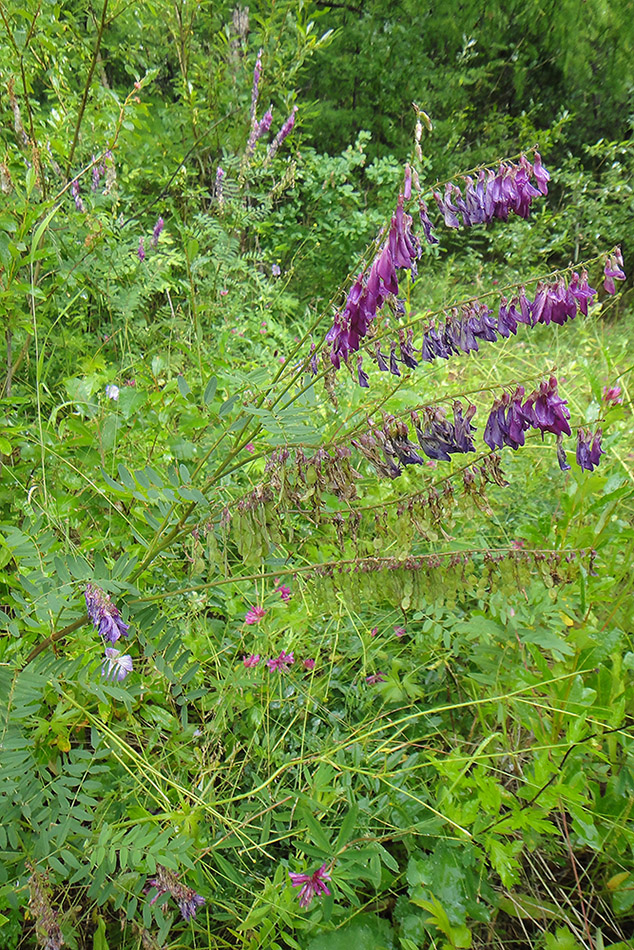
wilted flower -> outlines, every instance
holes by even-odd
[[[295,663],[293,651],[287,654],[282,650],[278,657],[269,659],[267,662],[268,667],[271,672],[275,671],[286,672],[291,665]]]
[[[118,401],[120,393],[119,387],[115,384],[107,384],[105,388],[105,392],[107,397],[114,401]]]
[[[377,672],[366,677],[366,682],[370,685],[376,685],[379,683],[386,681],[386,677],[381,671],[377,671]]]
[[[248,625],[252,625],[258,623],[265,616],[267,611],[263,608],[259,606],[249,608],[245,616],[244,622]]]
[[[130,655],[122,655],[119,650],[112,648],[106,648],[105,653],[106,659],[102,666],[102,676],[108,679],[123,681],[133,669],[133,663]]]
[[[93,624],[104,639],[114,643],[122,636],[128,636],[129,625],[122,621],[119,611],[105,592],[91,583],[88,583],[85,589],[85,598],[88,615]]]
[[[45,950],[60,950],[65,942],[57,920],[57,912],[52,908],[47,890],[45,878],[30,865],[32,872],[28,882],[30,894],[29,907],[34,919],[38,942]]]
[[[252,668],[256,666],[259,662],[261,658],[259,654],[257,655],[252,654],[248,656],[244,656],[243,663],[246,668]]]
[[[293,887],[300,887],[299,898],[300,907],[304,908],[308,908],[315,897],[319,897],[325,895],[329,896],[331,892],[324,882],[331,880],[331,876],[325,863],[312,874],[313,875],[289,872],[289,876]]]
[[[590,430],[579,428],[577,436],[576,460],[581,469],[592,472],[599,463],[601,455],[605,453],[601,446],[602,431],[599,427],[593,435]]]
[[[197,909],[205,903],[205,899],[191,888],[184,885],[178,879],[179,875],[161,865],[157,865],[156,877],[148,881],[148,887],[153,887],[157,889],[157,893],[150,903],[154,903],[162,894],[169,893],[178,905],[184,919],[188,921],[195,917]]]

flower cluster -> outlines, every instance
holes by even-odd
[[[601,455],[605,453],[601,446],[602,431],[599,427],[594,434],[584,428],[580,428],[577,433],[576,461],[581,469],[592,472],[599,462]]]
[[[248,608],[244,621],[245,625],[253,625],[259,622],[265,616],[267,611],[263,608],[259,606],[258,606]]]
[[[294,106],[291,112],[274,138],[269,147],[267,154],[267,161],[271,160],[275,155],[280,146],[294,128],[298,107]],[[267,128],[270,127],[270,119]]]
[[[397,271],[406,268],[416,277],[416,262],[421,253],[420,240],[412,233],[412,217],[404,211],[404,194],[400,193],[396,211],[392,218],[388,235],[368,271],[366,276],[360,274],[353,285],[342,310],[336,314],[334,323],[325,338],[330,347],[330,359],[335,369],[339,368],[342,360],[346,363],[350,354],[359,350],[360,342],[366,335],[378,311],[384,304],[389,295],[397,296],[399,287]]]
[[[59,950],[65,943],[57,918],[57,912],[52,908],[44,877],[30,865],[32,872],[28,882],[30,894],[29,903],[30,910],[35,922],[35,926],[39,944],[47,950]]]
[[[119,611],[105,592],[91,583],[87,583],[85,590],[85,598],[88,615],[93,624],[99,631],[104,640],[114,643],[122,636],[128,636],[129,625],[122,621]]]
[[[87,583],[85,590],[85,598],[88,615],[93,624],[98,630],[104,641],[114,645],[122,636],[128,636],[129,625],[122,620],[119,611],[105,592],[91,583]],[[123,654],[118,649],[111,647],[105,647],[105,658],[102,668],[102,677],[122,682],[133,669],[133,663],[130,655]]]
[[[552,283],[541,282],[537,285],[534,299],[530,300],[523,287],[509,300],[503,296],[496,314],[484,304],[476,300],[471,301],[459,310],[455,307],[438,326],[430,326],[424,333],[420,351],[412,346],[413,330],[409,329],[406,336],[403,330],[399,330],[399,341],[391,343],[389,359],[382,351],[380,343],[376,344],[375,357],[379,370],[400,376],[399,362],[414,369],[420,360],[430,363],[437,358],[447,359],[456,354],[477,351],[481,341],[495,342],[500,337],[507,338],[512,334],[516,334],[519,324],[531,325],[555,323],[562,326],[568,319],[573,319],[579,311],[587,316],[589,303],[597,292],[589,285],[587,272],[583,271],[581,276],[575,271],[567,284],[563,277]]]
[[[283,649],[277,657],[273,657],[265,661],[266,665],[271,672],[278,672],[282,673],[287,672],[295,662],[294,652],[286,653]],[[245,668],[253,668],[257,666],[261,659],[261,654],[252,654],[243,658],[243,664]],[[305,669],[309,671],[313,670],[316,662],[314,658],[307,658],[302,661]]]
[[[452,228],[460,228],[459,214],[464,227],[491,222],[495,217],[507,221],[510,211],[523,218],[529,218],[532,199],[548,193],[547,184],[551,177],[542,165],[539,153],[535,152],[533,164],[522,154],[519,163],[502,162],[496,171],[482,168],[476,181],[465,175],[465,195],[456,184],[449,182],[445,187],[444,197],[435,190],[433,194],[446,226]],[[537,187],[531,185],[531,177],[535,180]]]
[[[257,106],[259,95],[259,84],[262,72],[262,58],[263,50],[259,49],[253,76],[250,112],[250,132],[245,153],[247,157],[251,155],[259,138],[264,134],[269,131],[272,121],[272,104],[268,109],[261,121],[257,121]]]
[[[502,397],[496,400],[489,415],[484,434],[484,440],[491,449],[502,448],[505,444],[515,450],[524,444],[526,431],[531,428],[539,429],[542,433],[551,432],[558,436],[571,434],[569,422],[570,414],[565,401],[558,394],[558,384],[556,378],[552,376],[522,402],[525,392],[524,387],[518,386],[513,396],[505,392]]]
[[[300,887],[299,898],[299,905],[303,908],[308,908],[315,897],[319,897],[323,895],[330,896],[331,892],[324,882],[331,880],[331,876],[328,870],[328,866],[324,864],[311,875],[303,873],[297,873],[289,872],[289,876],[293,887]]]
[[[181,884],[178,874],[158,864],[156,877],[148,880],[148,888],[153,887],[157,889],[157,893],[150,903],[152,904],[165,893],[169,893],[178,905],[183,918],[187,921],[195,917],[197,909],[205,903],[205,898],[198,894],[193,889]]]

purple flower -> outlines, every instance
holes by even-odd
[[[252,668],[256,666],[259,662],[261,658],[259,654],[257,655],[252,654],[248,656],[244,656],[243,663],[246,668]]]
[[[274,263],[271,267],[271,272],[272,276],[277,277],[281,276],[281,271],[280,266],[276,263]]]
[[[397,638],[402,638],[406,633],[406,628],[400,625],[398,625],[394,627],[394,632]]]
[[[219,205],[222,206],[224,200],[223,195],[223,181],[225,177],[225,172],[219,165],[216,172],[215,187],[216,200],[217,199]]]
[[[303,661],[303,664],[306,670],[311,671],[314,669],[316,661],[312,658],[308,658]]]
[[[120,393],[119,387],[115,384],[107,384],[105,388],[105,392],[107,397],[114,401],[118,401]]]
[[[421,197],[419,201],[419,215],[421,223],[427,243],[431,245],[438,244],[439,242],[437,237],[434,236],[432,223],[429,218],[427,206]]]
[[[290,114],[280,129],[269,147],[267,157],[268,160],[272,159],[276,153],[279,147],[292,130],[294,126],[298,107],[294,106]]]
[[[253,625],[259,622],[265,616],[267,611],[263,608],[259,606],[255,606],[248,609],[243,622],[248,625]]]
[[[159,238],[164,227],[164,222],[163,218],[159,216],[153,230],[153,234],[151,240],[151,244],[153,248],[157,248]]]
[[[330,896],[331,892],[324,882],[332,880],[327,865],[325,863],[311,875],[289,872],[289,876],[293,887],[300,887],[299,898],[299,905],[303,908],[308,908],[314,898],[324,895]]]
[[[626,276],[623,270],[623,261],[620,249],[617,248],[614,254],[614,264],[612,256],[608,256],[605,264],[604,271],[605,278],[604,283],[604,288],[606,292],[612,295],[616,293],[616,288],[614,283],[614,279],[621,280],[625,280]]]
[[[72,181],[70,190],[73,197],[77,211],[84,213],[85,209],[83,202],[80,196],[80,188],[79,183],[77,179]]]
[[[133,663],[130,655],[122,655],[119,650],[112,648],[105,648],[105,661],[102,666],[102,676],[107,679],[116,680],[120,682],[124,680],[133,669]]]
[[[570,414],[565,400],[560,398],[557,391],[557,379],[552,375],[547,382],[542,382],[538,390],[534,391],[527,399],[522,408],[523,413],[533,427],[539,429],[543,433],[547,431],[556,435],[563,434],[570,435],[571,431],[568,421]]]
[[[593,435],[588,429],[579,428],[577,436],[576,460],[581,470],[593,471],[595,467],[599,464],[600,458],[605,453],[601,446],[602,431],[599,427]]]
[[[148,888],[156,887],[157,893],[149,903],[153,904],[163,894],[168,893],[176,902],[184,919],[188,921],[195,917],[197,909],[205,903],[205,899],[191,888],[184,885],[178,880],[180,875],[158,864],[156,877],[148,881]]]
[[[290,666],[295,663],[293,651],[287,654],[282,650],[278,657],[269,659],[267,665],[270,671],[286,672]]]
[[[551,177],[547,170],[543,167],[539,152],[535,151],[534,156],[533,169],[533,173],[537,182],[537,186],[542,195],[548,195],[548,189],[547,184]]]
[[[377,672],[366,677],[366,682],[370,685],[376,685],[379,683],[386,681],[386,677],[381,671],[377,671]]]
[[[139,261],[143,262],[146,256],[143,237],[140,236],[138,249],[137,253]]]
[[[128,636],[129,625],[123,622],[117,608],[112,602],[110,597],[92,583],[88,583],[85,589],[85,598],[88,615],[93,624],[104,639],[114,643],[122,636]]]

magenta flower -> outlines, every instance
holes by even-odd
[[[257,655],[252,654],[247,657],[246,654],[243,659],[243,663],[246,668],[252,668],[256,666],[259,662],[261,658],[259,654]]]
[[[379,683],[387,681],[385,675],[381,671],[377,671],[376,673],[366,677],[366,682],[370,685],[376,685]]]
[[[314,898],[324,895],[330,896],[331,892],[324,882],[332,880],[327,868],[328,865],[324,864],[311,875],[289,872],[289,876],[293,887],[300,887],[299,898],[299,905],[303,908],[308,908]]]
[[[133,662],[130,655],[122,655],[120,651],[114,648],[105,648],[105,660],[102,666],[102,676],[107,679],[115,680],[120,682],[124,680],[133,669]]]
[[[291,665],[295,662],[293,651],[287,654],[282,650],[278,657],[269,659],[267,665],[270,671],[286,672]]]
[[[610,405],[622,404],[621,392],[621,388],[617,386],[611,387],[604,386],[603,389],[603,400]]]
[[[263,608],[259,606],[249,608],[245,616],[244,622],[248,625],[252,625],[258,623],[265,616],[267,611]]]
[[[372,628],[370,632],[370,636],[374,637],[377,635],[378,631],[378,626],[376,626]]]
[[[129,625],[123,622],[118,609],[112,602],[109,596],[90,582],[85,589],[85,598],[88,615],[93,624],[104,639],[114,643],[123,635],[128,636]]]
[[[292,595],[291,589],[286,585],[281,585],[278,587],[276,587],[276,592],[279,592],[282,600],[286,602],[290,600]]]
[[[305,660],[304,659],[303,664],[306,670],[312,671],[314,669],[315,665],[315,659],[310,658]]]
[[[405,635],[406,631],[405,627],[398,625],[394,627],[394,632],[397,638],[401,638]]]

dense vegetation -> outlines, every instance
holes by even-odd
[[[0,298],[5,326],[0,429],[0,947],[299,949],[456,947],[625,950],[634,938],[633,481],[629,248],[632,238],[632,18],[626,2],[395,3],[270,0],[247,9],[226,3],[0,1],[3,41],[0,54]]]

